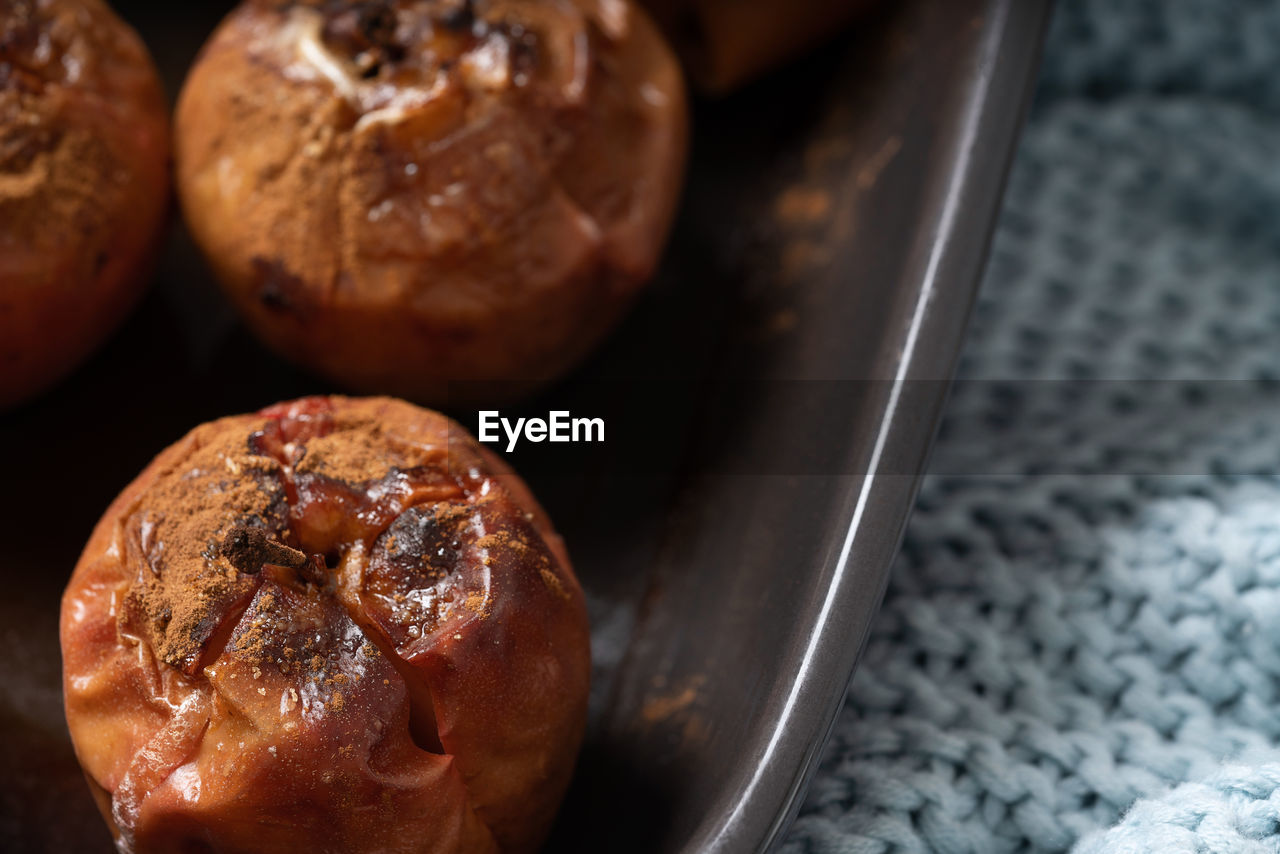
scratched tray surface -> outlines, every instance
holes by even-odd
[[[589,731],[578,773],[547,850],[637,852],[762,851],[777,844],[810,778],[879,601],[943,403],[1035,64],[1046,5],[1016,0],[911,0],[894,4],[834,45],[726,100],[696,104],[689,184],[663,269],[625,324],[573,377],[511,413],[606,414],[611,452],[548,465],[549,446],[523,446],[513,457],[565,535],[592,611],[594,672]],[[74,759],[61,714],[57,617],[60,592],[92,526],[112,497],[158,451],[199,421],[333,388],[278,361],[253,341],[226,308],[185,234],[176,222],[154,288],[122,331],[68,382],[33,404],[0,416],[0,566],[6,585],[0,611],[0,851],[107,852],[111,846]],[[117,6],[150,44],[173,96],[203,39],[230,5],[216,3],[155,6],[121,0]],[[712,409],[700,404],[720,381],[731,382]],[[475,429],[475,411],[452,413]]]

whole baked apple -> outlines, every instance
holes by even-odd
[[[254,331],[281,354],[350,387],[432,401],[486,396],[467,382],[501,383],[503,391],[523,391],[567,371],[604,336],[654,269],[673,215],[686,153],[686,101],[678,64],[649,18],[628,0],[392,0],[289,2],[250,0],[233,11],[207,43],[180,96],[176,121],[177,181],[186,221],[225,289]]]
[[[529,852],[540,846],[569,780],[584,728],[589,670],[588,630],[583,598],[559,537],[523,483],[453,421],[398,400],[311,398],[201,425],[157,457],[108,509],[93,534],[64,595],[61,623],[66,714],[76,751],[121,852]]]
[[[99,0],[6,0],[0,3],[0,408],[25,399],[68,373],[119,324],[144,288],[159,242],[168,205],[169,131],[167,107],[155,69],[139,37]]]

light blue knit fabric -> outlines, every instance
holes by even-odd
[[[1280,3],[1245,0],[1062,0],[1053,26],[1037,101],[1018,156],[955,394],[890,587],[823,766],[784,849],[785,854],[855,854],[1067,851],[1083,839],[1079,852],[1280,851],[1280,428],[1280,393],[1229,381],[1280,377]]]
[[[1280,848],[1280,764],[1230,765],[1202,782],[1183,784],[1164,797],[1140,802],[1130,811],[1121,824],[1109,832],[1095,834],[1076,847],[1077,854],[1146,854],[1151,851],[1166,854],[1196,854],[1201,851],[1216,854],[1275,854]]]

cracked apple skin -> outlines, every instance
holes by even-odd
[[[98,0],[8,0],[0,5],[0,408],[15,404],[48,387],[79,364],[122,320],[142,292],[155,259],[166,218],[169,195],[169,119],[163,91],[150,57],[137,35]]]
[[[654,270],[675,211],[687,146],[686,98],[678,64],[650,19],[628,0],[415,0],[260,2],[239,5],[213,34],[183,87],[176,115],[177,184],[186,221],[221,283],[253,331],[279,354],[349,387],[430,402],[518,396],[566,372],[604,337]]]
[[[66,716],[78,757],[121,852],[531,852],[540,846],[569,781],[584,728],[589,671],[588,629],[583,598],[560,539],[522,481],[453,421],[399,400],[310,398],[202,425],[159,455],[116,500],[96,527],[64,595],[61,620]],[[308,572],[264,562],[259,572],[242,571],[227,558],[228,535],[250,527],[310,561]]]

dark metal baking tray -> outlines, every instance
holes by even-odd
[[[779,843],[812,774],[881,597],[944,402],[1035,67],[1048,7],[1038,0],[910,0],[890,4],[838,43],[725,100],[697,103],[689,185],[663,270],[622,328],[581,370],[522,410],[607,408],[620,437],[608,454],[549,465],[535,448],[516,457],[568,541],[593,612],[595,655],[591,724],[575,783],[548,847],[551,851],[762,852]],[[5,593],[0,602],[0,850],[104,852],[111,846],[71,752],[61,714],[57,617],[61,590],[97,515],[154,453],[202,420],[332,388],[281,363],[255,343],[229,313],[177,223],[154,287],[122,331],[67,383],[27,407],[0,415],[1,553]],[[117,8],[143,32],[174,93],[201,42],[228,7],[225,3],[147,5],[121,0]]]

